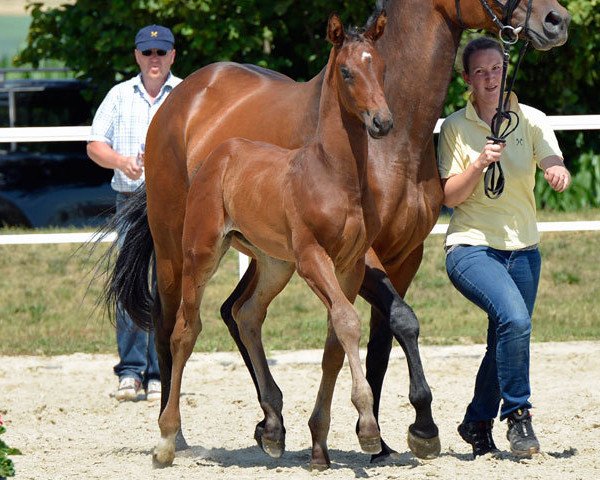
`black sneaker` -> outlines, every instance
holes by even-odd
[[[510,443],[510,448],[512,453],[520,457],[529,457],[533,454],[539,453],[540,446],[533,429],[532,424],[531,415],[528,409],[518,409],[510,414],[507,418],[508,427],[507,436]]]
[[[458,432],[463,440],[471,445],[473,449],[473,455],[475,457],[489,453],[499,452],[493,440],[492,434],[493,420],[487,420],[489,421],[463,422],[458,426]]]

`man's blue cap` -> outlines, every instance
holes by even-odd
[[[136,35],[135,40],[135,45],[138,50],[142,51],[151,49],[170,50],[174,49],[174,37],[170,29],[157,25],[150,25],[140,29]]]

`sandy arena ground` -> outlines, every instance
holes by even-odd
[[[9,430],[3,437],[9,445],[20,448],[24,455],[14,457],[18,479],[160,479],[203,478],[214,480],[247,479],[338,479],[361,478],[386,479],[529,479],[559,480],[600,479],[600,342],[533,344],[532,369],[534,424],[544,452],[529,460],[519,460],[508,453],[504,422],[496,425],[495,441],[502,452],[498,458],[487,456],[472,460],[469,448],[455,432],[469,397],[483,346],[422,347],[423,362],[434,397],[434,417],[439,426],[442,445],[441,457],[430,461],[417,460],[408,450],[404,436],[414,414],[407,397],[408,385],[404,356],[395,348],[385,384],[381,412],[382,433],[387,442],[399,451],[400,459],[391,464],[370,466],[368,456],[360,452],[353,428],[357,416],[349,400],[350,372],[346,365],[340,376],[334,400],[329,446],[333,464],[331,470],[320,473],[308,472],[310,437],[307,425],[320,377],[319,352],[290,352],[271,355],[272,370],[284,393],[284,415],[287,431],[287,451],[281,459],[271,459],[258,449],[252,438],[254,426],[261,416],[251,382],[238,354],[194,354],[187,365],[181,402],[184,431],[191,449],[178,453],[172,468],[153,470],[150,453],[158,437],[158,405],[143,401],[120,404],[111,396],[117,384],[111,369],[117,358],[111,355],[77,355],[54,357],[0,357],[0,409]]]

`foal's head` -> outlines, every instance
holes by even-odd
[[[327,33],[327,38],[333,45],[333,51],[330,60],[330,77],[337,89],[340,101],[345,109],[355,114],[365,125],[370,135],[374,138],[379,138],[385,136],[393,126],[393,120],[384,95],[384,82],[385,64],[375,47],[375,42],[382,36],[387,20],[386,14],[383,9],[362,31],[352,29],[346,32],[337,14],[332,14],[329,19]]]

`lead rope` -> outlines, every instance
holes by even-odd
[[[518,40],[518,35],[523,27],[514,28],[508,24],[512,12],[519,2],[508,4],[505,20],[506,24],[499,29],[499,37],[504,45],[503,62],[503,69],[497,110],[491,122],[491,135],[485,138],[492,140],[495,144],[506,143],[506,138],[519,126],[519,118],[517,113],[509,109],[510,95],[512,91],[519,67],[529,45],[527,40],[521,47],[516,65],[508,88],[505,93],[506,81],[510,56],[510,49]],[[499,161],[491,164],[487,169],[484,175],[484,194],[491,199],[498,199],[504,191],[505,181],[504,174]],[[529,0],[524,26],[527,30],[531,11],[532,1]],[[497,18],[493,14],[492,20],[496,23]],[[503,120],[507,121],[501,132]]]

